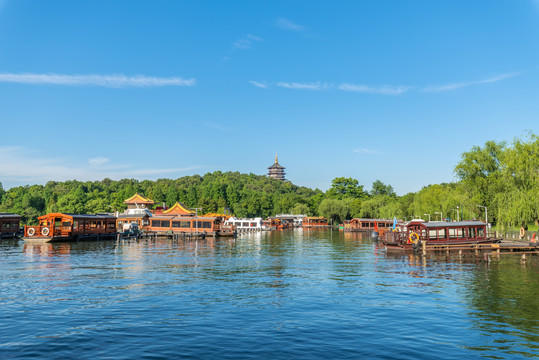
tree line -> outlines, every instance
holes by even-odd
[[[459,181],[425,186],[418,192],[397,196],[392,187],[376,179],[368,192],[357,179],[341,177],[333,179],[331,187],[326,191],[297,186],[288,181],[275,180],[261,175],[217,171],[203,175],[186,176],[176,179],[143,180],[127,179],[118,180],[48,182],[44,185],[31,185],[15,187],[4,190],[0,182],[0,212],[13,212],[21,215],[23,223],[35,223],[38,216],[51,212],[76,213],[90,213],[123,211],[127,206],[122,202],[137,192],[145,195],[159,204],[173,205],[177,200],[192,208],[202,208],[204,213],[222,213],[226,211],[240,217],[266,217],[281,213],[292,213],[326,217],[334,224],[356,217],[367,218],[394,218],[408,220],[415,217],[425,218],[430,214],[431,220],[446,218],[456,219],[457,215],[462,219],[485,219],[485,206],[488,210],[488,221],[502,228],[517,227],[539,222],[539,137],[531,132],[523,138],[517,138],[510,144],[503,142],[487,141],[484,146],[475,146],[469,151],[462,154],[459,162],[454,170]]]

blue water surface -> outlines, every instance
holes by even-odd
[[[0,358],[101,359],[162,359],[166,358],[221,359],[351,359],[366,358],[389,359],[508,359],[539,357],[539,266],[536,256],[523,261],[519,255],[504,255],[491,259],[471,254],[456,255],[434,254],[427,256],[389,252],[362,234],[333,231],[299,231],[264,232],[240,236],[236,239],[223,238],[198,241],[136,241],[39,244],[10,241],[0,242]]]

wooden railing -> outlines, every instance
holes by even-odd
[[[53,231],[52,227],[48,226],[25,226],[24,229],[24,236],[33,237],[48,237],[53,235]]]

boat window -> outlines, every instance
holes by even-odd
[[[459,238],[463,238],[465,237],[465,233],[464,228],[457,228],[457,235]]]
[[[172,221],[171,226],[173,228],[179,228],[180,226],[180,221]]]
[[[162,220],[161,223],[161,227],[168,227],[166,228],[170,227],[170,221],[168,220],[164,221],[166,220]]]
[[[90,228],[96,228],[97,226],[97,225],[96,221],[91,221],[90,224]]]
[[[74,221],[73,224],[73,230],[78,230],[78,225],[79,225],[78,221]]]
[[[114,229],[115,227],[115,222],[112,221],[108,223],[108,228],[110,229]]]
[[[161,221],[159,220],[153,220],[151,221],[152,225],[150,226],[155,227],[161,227]]]
[[[477,237],[480,238],[484,238],[485,236],[484,232],[484,228],[483,227],[479,227],[477,230]]]
[[[449,238],[452,239],[458,238],[457,237],[457,229],[455,228],[451,228],[449,229],[448,230],[449,234]]]
[[[362,222],[361,225],[363,227],[368,227],[368,223],[364,222]]]
[[[469,234],[469,238],[475,238],[476,236],[476,229],[473,227],[469,227],[468,230]]]
[[[202,224],[202,228],[209,229],[211,229],[212,225],[212,222],[210,221],[203,221]]]
[[[189,221],[181,221],[180,227],[183,228],[190,228],[191,226],[191,222]]]
[[[445,239],[447,238],[447,234],[446,229],[438,229],[438,235],[439,239]]]
[[[374,228],[374,223],[370,223],[369,226],[370,227]]]
[[[435,230],[429,230],[429,239],[437,239],[437,230],[433,229]]]

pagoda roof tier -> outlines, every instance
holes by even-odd
[[[137,193],[130,198],[124,201],[123,203],[128,204],[154,204],[154,201],[138,193]]]
[[[278,163],[275,163],[271,166],[267,168],[270,169],[284,169],[286,168],[282,166]]]
[[[194,211],[188,209],[183,203],[177,202],[174,205],[167,210],[163,212],[163,214],[172,215],[195,215]]]

